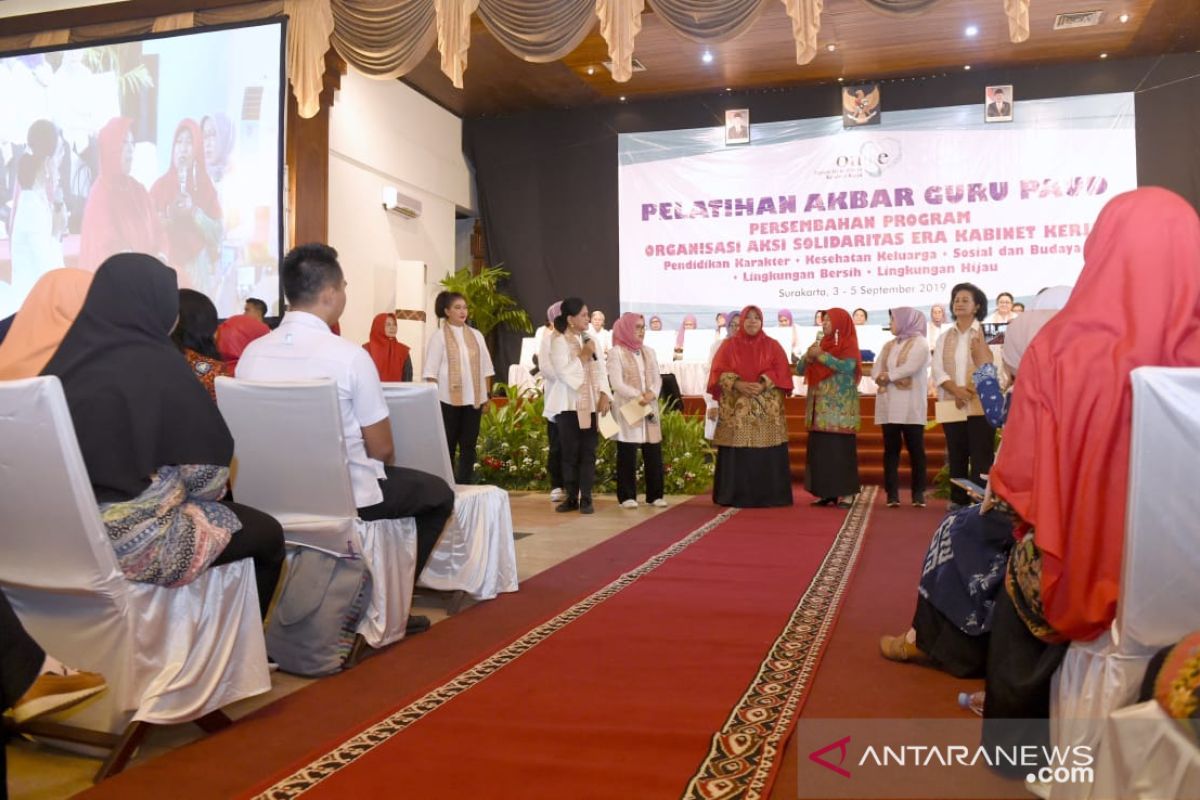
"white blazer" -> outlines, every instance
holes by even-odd
[[[875,424],[926,424],[928,417],[928,372],[930,357],[928,342],[924,337],[917,336],[903,365],[898,364],[903,344],[894,340],[887,359],[888,386],[880,388],[875,401]],[[885,371],[882,360],[877,359],[872,367],[871,376],[876,379]],[[904,390],[892,382],[911,377],[912,385]]]
[[[599,394],[611,395],[602,360],[589,358],[587,366],[578,358],[573,355],[564,334],[556,332],[551,336],[550,353],[550,361],[554,375],[553,385],[545,394],[544,414],[547,418],[551,418],[565,411],[575,412],[579,391],[585,384],[585,369],[591,370],[594,392],[593,403],[598,402]]]
[[[657,397],[663,383],[653,348],[643,347],[639,357],[619,347],[614,347],[608,356],[607,369],[614,407],[614,416],[620,427],[617,440],[626,443],[645,443],[647,439],[646,429],[647,423],[644,418],[633,425],[629,424],[620,412],[620,407],[640,396],[645,390],[654,393],[655,398],[651,403],[651,413],[657,417],[661,416]],[[636,385],[625,384],[622,360],[630,357],[636,362],[638,370],[638,379]],[[647,364],[653,377],[647,386],[645,377]]]

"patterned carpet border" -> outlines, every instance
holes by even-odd
[[[809,687],[835,619],[854,563],[858,557],[878,487],[869,487],[861,491],[814,578],[741,699],[735,705],[721,730],[714,734],[711,747],[683,794],[684,800],[760,800],[769,786],[769,780],[792,726],[799,704]]]
[[[280,800],[298,797],[445,704],[530,651],[536,646],[700,540],[732,517],[740,509],[730,508],[720,513],[672,545],[543,624],[531,630],[512,643],[418,699],[336,747],[255,796],[255,800]]]

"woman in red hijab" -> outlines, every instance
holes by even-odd
[[[724,342],[714,357],[708,381],[708,392],[719,401],[718,421],[712,440],[718,449],[712,501],[720,505],[743,507],[792,506],[792,495],[784,400],[792,387],[792,378],[787,355],[778,342],[764,334],[762,310],[755,306],[747,306],[741,313],[739,330]]]
[[[270,329],[267,325],[254,317],[243,314],[230,317],[217,328],[216,343],[220,356],[226,367],[226,374],[235,376],[237,363],[249,343],[269,333]]]
[[[376,315],[372,324],[369,341],[363,345],[376,365],[382,382],[412,381],[413,371],[410,355],[410,348],[396,339],[397,323],[394,313],[384,312]]]
[[[138,252],[156,256],[161,252],[160,232],[152,201],[146,189],[130,175],[133,153],[132,119],[117,117],[109,121],[101,130],[98,137],[99,159],[99,175],[89,194],[82,222],[78,268],[93,271],[109,256],[124,252]]]
[[[213,268],[217,260],[222,234],[222,214],[216,190],[206,171],[200,126],[193,120],[186,118],[179,123],[172,140],[171,160],[166,171],[152,186],[150,193],[157,214],[165,223],[166,250],[168,263],[181,274],[180,287],[211,293],[217,288],[213,283]]]
[[[860,487],[857,463],[856,434],[860,426],[858,384],[862,376],[861,356],[854,323],[849,313],[840,308],[831,308],[825,314],[820,338],[810,346],[801,362],[807,386],[806,424],[809,430],[806,456],[805,489],[818,498],[813,505],[835,505],[848,509]]]
[[[1051,677],[1066,648],[1047,643],[1090,640],[1108,630],[1115,614],[1123,554],[1132,412],[1131,370],[1141,366],[1200,367],[1200,218],[1184,199],[1162,188],[1143,188],[1114,197],[1102,210],[1084,246],[1085,266],[1066,306],[1041,331],[1025,351],[1012,399],[1003,444],[989,477],[989,493],[1012,508],[1019,539],[1009,557],[1006,586],[996,603],[988,665],[985,717],[1029,719],[1048,716]]]

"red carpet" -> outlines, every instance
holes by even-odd
[[[859,543],[866,501],[839,534],[845,515],[834,510],[798,507],[729,512],[531,633],[341,744],[261,787],[272,797],[384,796],[397,791],[415,797],[562,798],[760,796],[778,765],[777,753],[804,695]]]
[[[283,774],[327,751],[331,746],[437,686],[674,543],[721,511],[704,497],[675,507],[522,583],[519,591],[472,607],[434,626],[429,632],[399,643],[350,670],[327,678],[283,698],[237,722],[234,726],[130,769],[80,795],[87,798],[170,797],[174,800],[225,798],[246,794],[274,775]]]

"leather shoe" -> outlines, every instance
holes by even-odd
[[[431,621],[427,616],[419,615],[410,615],[407,621],[406,628],[406,636],[409,636],[425,632],[431,627]]]
[[[594,514],[594,509],[591,498],[583,498],[579,503],[578,507],[581,514]]]
[[[554,508],[556,512],[563,513],[575,511],[580,508],[579,502],[574,499],[567,499]]]
[[[909,642],[904,634],[899,636],[883,636],[880,640],[880,652],[887,659],[900,662],[921,661],[926,658],[925,653],[914,644]]]
[[[810,505],[815,506],[831,506],[836,502],[836,498],[821,498],[811,502]]]

